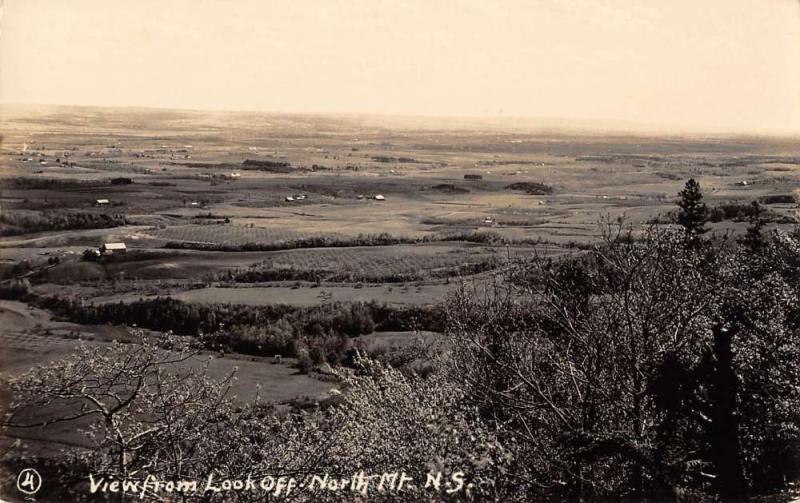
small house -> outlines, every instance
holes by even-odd
[[[101,246],[99,250],[101,254],[106,255],[117,253],[123,253],[127,251],[125,243],[121,242],[113,242],[111,243],[106,243]]]

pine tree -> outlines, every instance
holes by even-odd
[[[758,253],[762,248],[764,244],[763,228],[765,223],[764,220],[763,209],[759,203],[755,201],[752,204],[752,211],[750,217],[750,224],[743,239],[740,241],[753,253]]]
[[[695,237],[705,233],[707,229],[704,226],[707,215],[707,206],[702,202],[703,196],[698,182],[692,178],[687,181],[684,189],[679,192],[680,199],[677,203],[680,209],[680,212],[677,217],[677,223],[683,226],[688,236]]]

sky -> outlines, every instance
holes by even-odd
[[[91,105],[313,113],[352,113],[486,117],[523,117],[597,121],[620,121],[678,130],[800,134],[800,1],[796,0],[312,0],[68,0],[4,0],[0,22],[0,103]]]

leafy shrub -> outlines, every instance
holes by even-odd
[[[544,195],[551,194],[555,191],[553,187],[542,183],[534,182],[516,182],[507,186],[506,188],[512,190],[521,190],[530,195]]]
[[[242,169],[263,171],[277,173],[289,173],[293,171],[290,163],[281,161],[259,160],[247,159],[242,162]]]
[[[759,197],[758,201],[763,204],[793,204],[797,203],[797,198],[792,194],[783,194],[779,195],[773,195],[763,196]]]
[[[471,191],[464,187],[460,187],[453,184],[448,184],[444,183],[431,186],[430,190],[453,194],[459,194],[468,193]]]

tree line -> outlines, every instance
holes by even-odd
[[[122,226],[130,223],[124,214],[113,214],[77,212],[47,212],[40,214],[35,214],[11,212],[0,213],[0,235],[15,235],[34,232],[65,230],[77,230],[107,228]]]
[[[96,304],[55,296],[40,296],[33,294],[28,284],[16,282],[0,288],[0,298],[24,301],[51,312],[59,318],[81,324],[106,324],[136,326],[158,331],[196,337],[201,347],[212,350],[223,350],[261,356],[298,356],[301,349],[319,348],[326,356],[320,362],[338,363],[345,359],[347,351],[351,348],[346,339],[381,331],[400,331],[419,330],[444,331],[443,311],[439,306],[426,307],[420,306],[395,307],[376,302],[333,303],[304,307],[296,307],[279,304],[252,306],[232,304],[210,304],[190,303],[168,297],[117,303]]]

